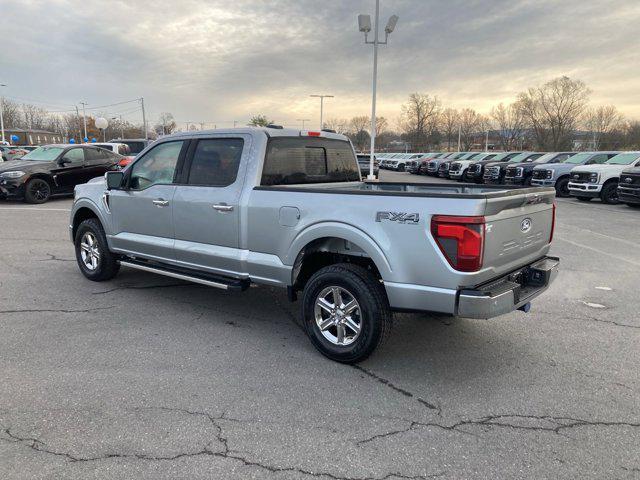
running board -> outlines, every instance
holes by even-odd
[[[198,272],[192,272],[166,266],[128,259],[126,260],[120,260],[120,265],[144,271],[204,285],[225,290],[234,291],[243,291],[249,288],[250,280],[241,280],[211,275],[201,274]]]

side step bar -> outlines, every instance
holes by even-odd
[[[199,272],[192,272],[187,270],[183,270],[168,266],[156,264],[129,259],[123,260],[119,263],[124,266],[144,271],[158,274],[174,278],[230,291],[243,291],[250,287],[250,280],[241,280],[219,276],[203,274]]]

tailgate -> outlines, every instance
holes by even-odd
[[[549,189],[543,190],[524,189],[522,194],[508,197],[488,199],[485,212],[486,224],[486,233],[483,265],[494,267],[496,271],[506,271],[524,261],[544,255],[550,242],[554,220],[554,204],[555,192]]]

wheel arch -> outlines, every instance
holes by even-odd
[[[82,204],[76,206],[74,209],[70,227],[71,227],[71,237],[72,241],[74,241],[77,230],[80,224],[85,220],[92,218],[96,218],[102,225],[102,227],[106,229],[105,221],[100,214],[98,209],[91,203],[87,202],[83,202]]]
[[[292,260],[291,286],[295,289],[301,289],[314,272],[325,266],[337,263],[354,263],[369,269],[380,279],[388,278],[391,272],[391,267],[387,258],[383,251],[371,237],[364,232],[353,226],[331,222],[312,226],[305,230],[295,239],[290,248],[288,258]]]

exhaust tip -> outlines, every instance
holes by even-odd
[[[519,311],[524,311],[522,312],[527,313],[530,311],[531,307],[531,302],[529,302],[525,304],[518,308]]]

